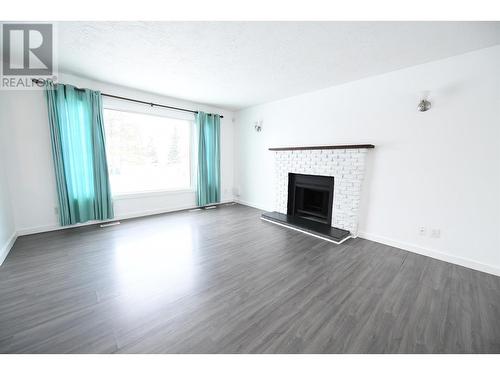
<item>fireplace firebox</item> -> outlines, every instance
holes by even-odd
[[[288,201],[287,214],[296,217],[330,225],[332,220],[332,212],[334,189],[334,177],[324,176],[289,173],[288,194]]]

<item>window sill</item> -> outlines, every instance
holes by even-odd
[[[182,194],[195,193],[195,189],[180,189],[178,190],[173,190],[151,191],[140,192],[128,193],[123,193],[111,196],[113,200],[119,200],[132,199],[145,198],[159,196],[165,196],[178,194]]]

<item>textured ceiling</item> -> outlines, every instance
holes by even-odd
[[[58,27],[58,46],[60,71],[160,94],[233,109],[238,109],[331,86],[342,83],[491,46],[500,43],[500,22],[59,22]]]

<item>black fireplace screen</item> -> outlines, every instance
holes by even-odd
[[[331,224],[334,187],[334,178],[326,176],[309,175],[289,173],[288,196],[288,206],[287,211],[288,215],[298,216],[302,218],[328,224]]]

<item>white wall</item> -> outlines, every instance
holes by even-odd
[[[236,113],[235,148],[236,152],[235,185],[241,201],[271,211],[274,205],[273,153],[266,149],[271,146],[371,143],[377,147],[368,152],[367,169],[360,218],[360,236],[500,275],[500,45],[454,57],[246,109]],[[433,108],[423,114],[415,110],[422,90],[429,90]],[[253,121],[263,120],[263,131],[259,134],[253,130]],[[430,238],[431,228],[441,229],[441,238]],[[417,232],[421,225],[428,229],[424,237]]]
[[[57,200],[45,99],[41,91],[0,92],[0,120],[9,138],[5,143],[7,159],[7,171],[15,215],[15,225],[19,235],[58,228],[58,218],[55,212]],[[90,80],[66,74],[60,74],[58,81],[96,90],[111,94],[129,97],[152,102],[222,114],[224,117],[221,121],[221,157],[222,201],[231,201],[233,186],[233,133],[232,112],[221,109],[146,93]],[[163,212],[195,206],[195,192],[171,192],[151,195],[116,199],[114,203],[116,218],[121,218]],[[144,111],[156,112],[164,110],[137,104],[126,104],[122,101],[121,107]],[[179,115],[178,111],[171,111],[172,115]],[[104,100],[105,106],[111,102]]]
[[[4,153],[5,153],[4,140],[5,142],[5,129],[0,121],[0,198],[0,265],[2,264],[15,240],[16,236],[14,218],[11,203],[11,197],[5,168],[6,160]]]

